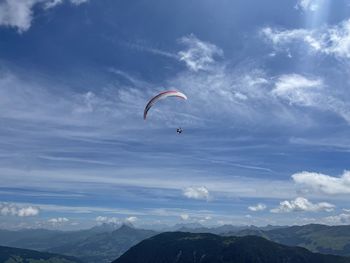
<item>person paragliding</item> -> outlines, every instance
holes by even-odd
[[[160,93],[151,99],[147,104],[144,110],[144,112],[143,117],[145,121],[147,118],[148,113],[151,108],[152,107],[160,100],[165,99],[169,97],[173,97],[180,98],[186,100],[187,100],[187,96],[184,94],[178,91],[172,90],[168,90],[170,91],[165,91]],[[180,127],[179,129],[178,127],[176,133],[180,134],[183,132],[182,128]]]

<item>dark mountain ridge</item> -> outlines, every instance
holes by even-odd
[[[227,236],[239,236],[254,235],[263,237],[272,241],[291,246],[299,246],[304,247],[314,252],[346,256],[350,256],[350,225],[335,226],[331,226],[316,224],[308,224],[310,225],[298,226],[294,226],[270,230],[266,231],[258,229],[247,229],[237,232],[229,232],[224,235]]]
[[[130,249],[119,258],[112,263],[165,263],[169,262],[184,263],[193,263],[197,262],[206,263],[295,263],[350,263],[350,259],[344,257],[314,253],[299,247],[290,247],[273,242],[257,236],[233,237],[225,237],[212,234],[201,234],[178,232],[166,232],[143,241]]]
[[[194,225],[190,224],[178,224],[180,225],[176,225],[172,228],[166,230],[161,232],[175,232],[173,231],[180,232],[201,233],[209,233],[221,235],[221,234],[230,233],[237,233],[244,230],[269,230],[283,228],[286,226],[276,226],[268,225],[263,227],[259,227],[252,225],[239,226],[231,225],[225,225],[214,227],[205,227],[198,224]]]
[[[65,256],[56,254],[41,252],[30,250],[17,248],[7,247],[0,246],[0,262],[13,263],[17,262],[24,263],[32,263],[36,262],[45,263],[81,263],[83,262],[73,257]]]

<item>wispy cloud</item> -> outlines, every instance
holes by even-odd
[[[329,89],[322,79],[317,77],[313,77],[309,78],[298,74],[281,75],[276,82],[274,88],[271,93],[278,98],[287,101],[289,104],[294,105],[311,107],[319,110],[332,112],[342,117],[346,121],[350,124],[350,105],[338,94],[333,94],[333,90]]]
[[[326,147],[332,149],[336,150],[334,151],[349,152],[350,150],[350,141],[346,134],[341,133],[343,132],[337,133],[337,132],[331,136],[327,135],[328,136],[314,137],[308,138],[292,137],[291,136],[290,141],[292,144],[310,146]]]
[[[217,56],[219,57],[223,55],[223,51],[219,48],[213,44],[199,40],[196,36],[192,35],[184,37],[180,39],[180,43],[181,43],[187,47],[187,49],[179,52],[178,54],[181,61],[184,61],[190,70],[196,71],[209,69],[211,65],[215,62],[215,57]]]
[[[335,177],[327,175],[321,173],[309,172],[303,172],[297,173],[292,175],[293,180],[298,184],[323,193],[332,195],[337,194],[346,194],[350,193],[350,171],[346,171],[339,177]]]
[[[75,5],[79,5],[85,3],[86,3],[90,0],[70,0],[71,3]]]
[[[304,11],[317,11],[319,8],[320,0],[298,0],[298,2],[295,7],[297,8],[295,9],[300,9]]]
[[[162,168],[162,173],[157,172],[158,169],[144,168],[137,169],[113,169],[109,171],[105,171],[103,175],[97,170],[69,170],[51,171],[47,170],[39,171],[31,171],[30,181],[26,171],[17,171],[5,169],[1,170],[3,186],[6,187],[10,186],[20,188],[41,189],[47,191],[53,190],[56,192],[60,190],[71,192],[78,192],[82,194],[91,192],[92,189],[96,190],[97,184],[102,194],[114,187],[135,187],[135,191],[141,188],[151,194],[157,189],[164,191],[167,195],[171,194],[175,197],[186,192],[188,196],[202,196],[203,198],[212,193],[217,198],[221,198],[227,196],[252,197],[259,198],[286,198],[295,195],[295,186],[292,182],[281,180],[271,180],[271,178],[248,178],[236,176],[219,175],[211,176],[207,172],[201,175],[187,176],[188,172],[193,174],[196,172],[178,168],[176,171],[170,169]],[[210,185],[210,194],[208,189],[200,188],[199,195],[196,187],[188,187],[188,185],[196,185],[198,181],[203,183],[203,185]],[[176,181],[170,180],[176,176]],[[277,188],[281,191],[272,191]],[[265,184],[264,188],[258,187]],[[118,173],[118,177],[114,176]]]
[[[335,206],[332,204],[325,202],[318,203],[314,203],[310,202],[307,198],[299,197],[294,200],[288,201],[288,200],[280,202],[280,204],[277,208],[271,209],[272,214],[273,213],[280,213],[301,212],[318,212],[323,211],[330,212],[334,210]]]
[[[127,122],[131,120],[130,113],[136,119],[140,116],[147,97],[144,92],[133,89],[121,89],[117,91],[106,88],[105,93],[98,95],[91,91],[84,93],[77,93],[68,90],[63,94],[47,87],[54,84],[41,79],[35,80],[31,79],[26,81],[12,72],[5,71],[0,73],[0,78],[1,110],[0,117],[8,119],[16,122],[20,122],[20,125],[27,125],[33,128],[40,122],[46,125],[35,134],[46,133],[46,128],[51,130],[51,134],[61,129],[63,135],[72,132],[71,135],[86,135],[82,137],[94,137],[97,127],[104,123],[105,127],[111,126],[103,131],[116,134],[112,127],[118,127],[110,120],[123,119]],[[135,111],[136,104],[139,108]]]
[[[270,41],[275,49],[280,50],[280,49],[284,50],[294,44],[298,44],[303,43],[308,47],[310,51],[316,54],[330,55],[340,59],[350,59],[350,20],[346,20],[335,26],[326,26],[320,29],[303,29],[281,30],[274,29],[270,27],[263,28],[261,31],[262,35],[269,41]]]
[[[50,0],[52,1],[47,1],[44,6],[45,9],[49,9],[54,7],[63,3],[63,0]]]
[[[174,53],[157,48],[152,47],[135,43],[131,44],[127,44],[130,48],[138,50],[173,59],[185,63],[189,70],[196,72],[202,70],[207,70],[212,69],[212,66],[215,65],[217,58],[223,58],[223,50],[214,44],[207,42],[203,41],[198,38],[193,34],[179,38],[178,42],[185,48],[182,50]]]
[[[40,208],[40,211],[50,212],[50,213],[73,214],[85,214],[83,215],[92,214],[100,214],[102,213],[114,215],[132,215],[136,216],[145,215],[145,212],[141,212],[139,211],[120,208],[111,207],[95,206],[77,206],[73,205],[71,206],[67,205],[63,205],[45,204],[40,203],[36,204],[30,204],[28,205],[34,206]],[[25,206],[26,204],[21,203],[19,204],[15,204],[18,205]]]
[[[178,54],[167,51],[157,48],[148,46],[144,44],[144,45],[139,44],[135,43],[129,44],[131,43],[127,43],[127,46],[133,49],[140,51],[147,52],[152,54],[161,56],[176,60],[179,60],[179,58]]]
[[[320,79],[310,79],[300,75],[296,74],[289,75],[283,75],[279,77],[275,85],[275,87],[272,91],[272,94],[276,96],[286,100],[292,104],[297,104],[309,106],[313,106],[318,103],[317,99],[314,94],[314,90],[320,89],[323,85],[323,81]]]
[[[251,66],[231,68],[211,57],[212,67],[210,72],[200,72],[184,71],[167,80],[165,87],[175,87],[189,96],[189,101],[174,111],[171,103],[161,105],[161,110],[156,107],[147,127],[152,128],[168,126],[172,127],[179,124],[191,127],[207,126],[209,122],[247,125],[262,122],[267,117],[276,124],[282,124],[291,125],[306,117],[293,109],[284,105],[281,101],[294,102],[297,106],[311,101],[313,107],[328,105],[327,109],[348,118],[348,110],[346,105],[343,101],[330,96],[319,103],[319,99],[324,91],[313,86],[317,84],[323,85],[322,79],[315,77],[307,77],[296,74],[283,75],[279,77],[268,76],[264,71]],[[80,93],[67,91],[63,94],[57,93],[52,89],[48,89],[42,86],[51,86],[53,83],[33,83],[21,80],[17,75],[8,72],[3,73],[0,82],[1,92],[0,106],[2,117],[34,123],[43,123],[51,130],[46,133],[64,135],[69,134],[77,138],[86,138],[117,137],[121,132],[121,127],[117,123],[123,122],[123,129],[140,129],[143,108],[148,99],[161,90],[154,87],[120,70],[109,69],[115,74],[128,80],[131,85],[124,87],[106,87],[97,92],[92,90],[84,93]],[[41,129],[41,133],[46,132],[45,128]]]
[[[169,80],[169,84],[178,87],[184,87],[183,90],[189,97],[189,102],[185,109],[189,113],[193,116],[200,116],[203,120],[200,122],[193,120],[186,125],[194,124],[197,126],[204,123],[208,125],[210,121],[222,123],[224,121],[233,125],[241,124],[248,125],[255,123],[261,123],[268,117],[276,126],[285,125],[289,125],[297,129],[300,118],[304,119],[306,125],[317,119],[313,116],[315,108],[321,112],[330,112],[340,116],[348,122],[350,121],[350,108],[347,102],[344,101],[344,96],[340,96],[327,86],[328,83],[318,76],[306,76],[295,73],[285,74],[274,76],[270,76],[265,72],[251,65],[242,67],[230,68],[223,63],[219,63],[213,66],[211,72],[198,72],[195,74],[188,72],[180,74],[175,78]],[[300,106],[306,106],[311,108],[305,109],[301,115]]]

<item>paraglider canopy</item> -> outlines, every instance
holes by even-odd
[[[184,94],[178,91],[172,90],[168,91],[165,91],[160,93],[151,99],[147,104],[144,110],[144,120],[146,120],[148,112],[152,106],[160,100],[164,99],[168,97],[177,97],[182,99],[187,100],[187,96]]]

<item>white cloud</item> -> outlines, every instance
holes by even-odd
[[[321,173],[309,172],[304,171],[304,172],[297,173],[292,175],[293,180],[297,183],[310,188],[317,191],[327,194],[350,194],[350,171],[346,171],[339,177],[334,177],[327,175]]]
[[[350,224],[350,214],[343,213],[338,215],[326,217],[324,220],[327,223],[333,225],[346,225]]]
[[[333,27],[329,28],[327,32],[323,35],[317,40],[321,43],[319,45],[321,46],[320,51],[325,53],[328,54],[332,54],[336,56],[346,58],[350,58],[350,18],[349,20],[343,21],[340,25]]]
[[[138,219],[138,218],[134,216],[132,216],[127,218],[124,220],[128,223],[134,223],[139,220]]]
[[[97,216],[95,220],[98,222],[105,222],[108,218],[109,217],[102,216],[98,216],[98,218]]]
[[[44,6],[45,9],[49,9],[54,7],[63,3],[63,0],[50,0],[52,1],[47,1]]]
[[[261,30],[261,35],[271,42],[275,48],[281,47],[294,41],[297,40],[303,39],[304,36],[307,35],[308,31],[304,29],[284,30],[280,30],[274,29],[270,27],[266,27]]]
[[[189,219],[191,217],[187,214],[182,214],[181,213],[180,218],[185,221]]]
[[[8,203],[0,203],[0,215],[5,216],[16,216],[23,217],[36,216],[38,215],[40,211],[38,207],[30,206],[19,206],[14,204]]]
[[[323,211],[330,212],[334,210],[335,206],[332,204],[326,202],[316,203],[315,204],[306,199],[306,198],[299,197],[294,200],[288,201],[288,200],[280,202],[280,204],[277,208],[271,209],[272,214],[273,213],[280,213],[301,212],[316,212]]]
[[[56,218],[52,218],[48,220],[48,222],[54,225],[62,224],[66,223],[70,221],[68,218],[63,217],[60,217]]]
[[[102,223],[115,224],[122,224],[123,222],[128,224],[132,224],[138,221],[138,218],[136,216],[132,216],[128,217],[123,220],[120,219],[116,217],[98,216],[94,220],[100,224]]]
[[[39,214],[39,209],[35,207],[29,206],[31,207],[20,208],[18,211],[18,216],[22,217],[35,216]]]
[[[248,95],[247,97],[246,95],[239,92],[234,92],[234,96],[238,99],[244,101],[248,99]]]
[[[350,19],[342,22],[334,26],[326,26],[322,28],[309,30],[305,29],[282,30],[278,30],[267,27],[261,30],[262,35],[273,44],[274,48],[278,50],[279,49],[286,50],[287,45],[303,43],[313,52],[327,55],[331,55],[337,58],[341,58],[350,59]],[[299,48],[299,45],[295,46]]]
[[[45,2],[44,7],[45,9],[49,9],[57,6],[64,3],[64,1],[68,1],[72,4],[77,6],[84,3],[88,2],[90,0],[41,0],[39,1]]]
[[[340,116],[350,124],[350,105],[344,99],[344,97],[339,97],[339,94],[334,94],[334,91],[327,86],[322,79],[318,77],[308,78],[298,74],[289,74],[280,76],[275,83],[275,86],[270,93],[275,97],[287,101],[291,105],[295,105],[311,107],[321,111],[328,111]]]
[[[36,4],[40,2],[40,0],[26,0],[22,1],[14,0],[6,0],[0,3],[0,25],[12,27],[15,27],[21,32],[25,31],[29,29],[31,24],[33,13],[32,9]]]
[[[251,211],[255,212],[262,211],[266,209],[266,205],[261,203],[260,203],[255,206],[250,206],[247,208]]]
[[[199,40],[198,38],[193,35],[182,37],[179,41],[187,47],[187,49],[178,53],[180,60],[185,62],[189,69],[194,71],[205,70],[209,69],[210,65],[212,65],[215,61],[215,56],[223,56],[223,51],[219,48],[213,44]]]
[[[211,216],[207,216],[203,218],[201,218],[197,221],[201,224],[204,224],[208,222],[208,221],[213,219],[212,218]]]
[[[210,216],[205,216],[205,217],[200,219],[199,222],[203,223],[209,220],[212,220],[212,217]]]
[[[118,218],[114,217],[109,217],[101,216],[97,216],[95,220],[99,223],[109,223],[116,224],[120,223],[120,220]]]
[[[184,189],[183,192],[184,196],[185,196],[190,199],[203,200],[209,200],[210,196],[209,191],[206,187],[202,186],[200,187],[189,187]]]
[[[324,85],[322,79],[310,79],[298,74],[290,74],[288,75],[283,75],[279,77],[272,92],[273,95],[281,98],[287,100],[290,104],[294,104],[294,103],[303,105],[312,106],[317,103],[317,99],[313,92],[314,90],[319,88]]]
[[[90,0],[70,0],[71,3],[75,5],[79,5],[87,2]]]
[[[63,4],[65,0],[45,0],[41,0],[39,1],[45,2],[44,7],[45,9],[49,9],[57,6],[58,5]],[[79,5],[87,2],[90,0],[66,0],[67,1],[68,1],[74,5],[78,6]]]
[[[305,11],[317,11],[319,8],[319,0],[298,0],[298,3],[296,5],[296,9],[301,9]]]
[[[20,33],[26,31],[30,28],[33,18],[33,10],[36,5],[42,5],[43,8],[46,9],[52,8],[60,4],[62,4],[64,0],[5,0],[0,2],[0,26],[4,26],[17,28]],[[69,0],[72,4],[77,5],[87,2],[87,0]]]

